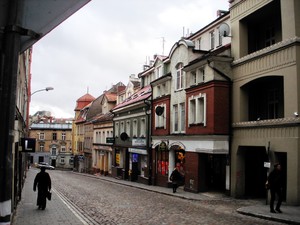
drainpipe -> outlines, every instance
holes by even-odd
[[[229,184],[228,191],[229,191],[228,195],[232,194],[231,193],[231,153],[232,137],[233,133],[232,128],[232,106],[233,108],[232,101],[232,81],[228,76],[218,69],[214,67],[211,65],[211,61],[208,59],[207,58],[207,63],[210,68],[211,68],[223,77],[228,81],[230,85],[229,86],[229,122],[228,126],[229,130],[228,141],[229,146],[228,147],[228,158],[226,164],[229,168]]]
[[[145,103],[147,107],[146,107],[147,125],[147,136],[146,143],[148,155],[148,166],[149,170],[148,175],[148,185],[151,185],[152,183],[152,151],[150,139],[151,135],[151,105],[152,101],[147,99],[145,99],[144,102]]]

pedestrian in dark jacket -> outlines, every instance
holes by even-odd
[[[48,190],[50,193],[51,187],[51,180],[50,176],[46,171],[45,173],[46,168],[44,167],[40,167],[41,171],[37,174],[34,180],[33,190],[36,191],[36,187],[38,187],[38,191],[37,202],[38,209],[40,209],[44,210],[46,207],[46,199],[48,194]]]
[[[282,213],[282,212],[280,209],[280,208],[282,201],[283,182],[283,178],[280,164],[275,164],[274,167],[273,171],[269,174],[267,182],[269,186],[271,195],[270,206],[270,212],[273,213],[277,213],[275,212]],[[274,209],[274,204],[276,196],[277,194],[278,198],[277,204],[275,210]]]
[[[172,182],[173,193],[175,193],[179,185],[182,181],[182,179],[183,179],[181,174],[179,170],[179,166],[176,166],[171,174],[170,179]]]

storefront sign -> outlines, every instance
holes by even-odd
[[[147,150],[143,149],[130,148],[129,147],[128,152],[140,154],[145,155],[147,155]]]
[[[132,146],[146,146],[146,139],[144,138],[133,138],[132,141]]]
[[[120,153],[116,153],[116,164],[119,165],[120,165]]]
[[[110,143],[114,144],[115,142],[115,138],[113,137],[107,137],[106,139],[106,143]]]

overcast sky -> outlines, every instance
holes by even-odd
[[[171,48],[183,35],[183,33],[194,32],[202,28],[217,18],[217,9],[228,10],[229,6],[228,0],[112,0],[108,1],[98,0],[92,0],[33,46],[32,69],[32,92],[48,87],[54,87],[53,91],[43,91],[32,95],[30,113],[31,115],[40,110],[50,111],[55,118],[73,117],[77,99],[88,92],[96,98],[113,85],[120,81],[127,85],[129,76],[141,72],[144,64],[156,54],[168,55]]]

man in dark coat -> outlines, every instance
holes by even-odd
[[[178,163],[177,162],[176,166],[171,174],[170,179],[172,182],[173,193],[175,193],[178,187],[182,182],[183,178],[182,174],[180,172],[180,164]]]
[[[277,213],[275,212],[282,213],[282,212],[280,209],[280,208],[282,201],[282,196],[283,182],[283,178],[281,170],[281,165],[277,163],[277,164],[274,165],[274,167],[273,171],[269,174],[268,179],[268,184],[270,188],[271,197],[270,204],[270,212],[273,213]],[[276,196],[277,193],[278,199],[277,204],[275,210],[274,209],[274,204]]]
[[[40,209],[44,210],[46,207],[46,200],[48,192],[49,191],[51,190],[51,179],[48,173],[44,171],[47,169],[44,167],[40,167],[41,171],[37,174],[34,180],[33,190],[36,191],[36,185],[38,188],[38,192],[37,203],[38,209]]]

